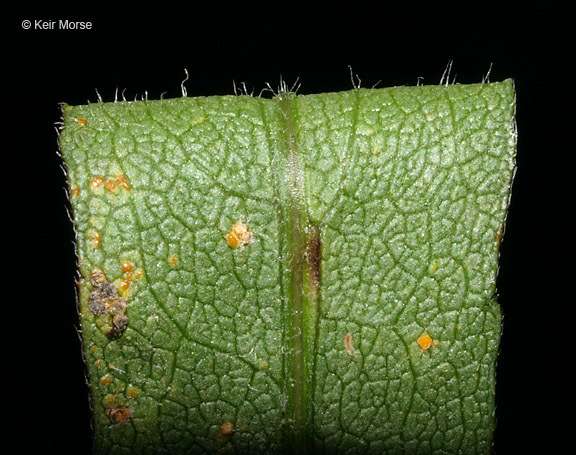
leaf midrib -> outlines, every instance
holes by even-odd
[[[290,354],[288,372],[289,376],[287,393],[289,398],[288,408],[289,428],[289,446],[297,453],[305,453],[306,443],[306,395],[305,364],[304,325],[304,308],[305,304],[304,285],[304,278],[307,241],[304,227],[306,212],[303,199],[303,176],[298,154],[295,120],[292,103],[292,94],[286,93],[278,95],[278,103],[281,113],[284,129],[283,146],[285,167],[284,174],[279,180],[286,185],[285,192],[285,197],[282,201],[286,207],[288,225],[286,230],[288,250],[287,259],[290,271],[288,289],[289,321],[288,338],[290,342]]]

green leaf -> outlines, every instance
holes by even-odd
[[[495,367],[502,315],[494,297],[497,263],[515,162],[514,84],[509,80],[500,83],[367,89],[303,96],[283,92],[273,99],[231,96],[64,106],[64,126],[60,140],[69,180],[80,273],[79,312],[94,415],[95,454],[282,453],[411,454],[490,453],[494,423]]]

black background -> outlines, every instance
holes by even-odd
[[[276,88],[281,78],[290,86],[298,79],[301,94],[351,89],[350,66],[365,88],[438,83],[451,60],[450,80],[459,83],[479,83],[488,73],[492,82],[514,77],[517,91],[518,167],[500,263],[498,293],[505,317],[497,380],[497,429],[494,448],[496,454],[566,453],[574,395],[571,380],[574,296],[568,294],[572,287],[574,197],[571,179],[574,145],[566,139],[572,131],[575,80],[573,38],[568,12],[544,7],[492,8],[482,5],[466,10],[445,4],[423,7],[413,4],[404,9],[387,6],[371,7],[354,2],[322,9],[305,5],[260,6],[224,3],[211,6],[159,4],[152,9],[140,4],[129,11],[93,6],[65,8],[9,10],[2,20],[3,48],[4,152],[3,175],[8,178],[4,191],[3,223],[11,230],[3,237],[5,270],[10,270],[2,287],[3,324],[1,349],[4,405],[9,454],[86,453],[90,451],[90,414],[75,311],[75,266],[72,227],[68,217],[65,180],[57,150],[56,124],[60,119],[59,103],[80,104],[97,101],[97,91],[104,101],[113,101],[116,89],[128,98],[179,97],[185,68],[190,74],[186,86],[188,96],[233,94],[233,81],[258,95],[267,82]],[[92,31],[23,30],[21,24],[24,19],[92,21]]]

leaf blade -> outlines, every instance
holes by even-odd
[[[65,128],[60,143],[67,164],[78,239],[79,266],[84,280],[79,294],[85,354],[92,386],[97,453],[213,453],[232,449],[239,453],[282,452],[293,438],[317,453],[427,453],[436,450],[488,453],[493,429],[494,366],[499,341],[500,312],[491,302],[495,289],[497,254],[506,211],[515,150],[513,87],[511,81],[473,86],[389,88],[287,98],[292,112],[293,151],[301,164],[296,170],[287,166],[286,117],[277,100],[219,97],[65,107]],[[126,311],[113,310],[102,318],[88,310],[93,287],[87,279],[96,266],[126,296]],[[254,241],[239,248],[231,248],[225,238],[236,222],[246,222]],[[293,358],[300,358],[300,420],[294,426]],[[128,316],[127,328],[114,340],[106,336],[116,311]],[[303,206],[295,209],[288,177],[292,169],[299,182]],[[295,319],[289,290],[302,288],[304,306]],[[299,330],[304,351],[300,357],[294,355],[292,338]],[[320,286],[314,291],[312,257],[317,257]],[[422,349],[418,337],[431,335],[430,347]],[[121,262],[132,263],[134,271],[123,272]],[[303,236],[295,248],[294,233]],[[294,269],[294,257],[304,261]]]
[[[494,369],[500,333],[501,314],[494,301],[498,246],[507,206],[515,152],[514,97],[510,80],[487,91],[484,85],[452,87],[385,89],[377,93],[359,90],[356,105],[361,112],[353,129],[355,154],[342,162],[346,175],[334,184],[339,194],[333,207],[318,205],[318,210],[330,216],[324,222],[323,278],[315,380],[317,386],[312,400],[315,405],[314,431],[318,452],[327,453],[347,448],[353,452],[426,453],[442,450],[452,453],[489,453],[493,428]],[[426,351],[417,346],[418,337],[429,332],[435,343]],[[321,144],[313,140],[303,145],[306,150],[321,150]],[[345,339],[351,334],[355,354],[351,357]],[[314,176],[320,158],[310,157]],[[320,135],[301,133],[302,142]],[[324,136],[340,136],[337,128]],[[320,104],[311,99],[311,113]],[[324,177],[324,187],[330,188],[329,177]],[[435,145],[438,149],[438,161],[432,154]],[[461,403],[455,409],[449,408],[449,403]],[[306,119],[303,128],[316,122]],[[342,111],[341,102],[336,100],[337,111]]]

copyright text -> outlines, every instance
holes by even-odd
[[[38,19],[33,21],[27,20],[23,20],[21,24],[23,29],[28,30],[28,29],[41,30],[91,30],[93,26],[92,22],[88,21],[84,21],[58,20],[46,20]]]

